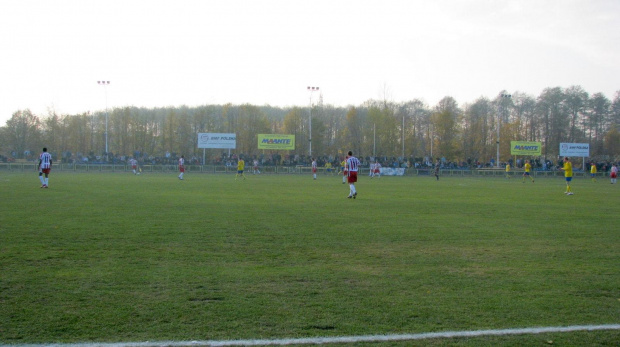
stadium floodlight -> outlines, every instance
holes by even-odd
[[[107,94],[107,90],[106,86],[110,84],[110,81],[105,81],[101,80],[103,81],[97,81],[98,85],[100,85],[104,86],[105,96],[105,109],[106,113],[105,124],[105,143],[106,161],[109,161],[109,157],[108,152],[109,152],[108,147],[108,107]]]
[[[309,156],[312,157],[312,107],[312,96],[313,92],[318,91],[319,91],[319,87],[314,87],[308,86],[307,89],[310,93],[310,103],[309,124]]]
[[[403,112],[402,119],[402,129],[401,127],[402,133],[401,139],[402,151],[401,155],[402,157],[404,162],[405,154],[405,115]]]
[[[501,99],[498,106],[498,113],[497,134],[497,163],[496,161],[497,168],[500,168],[500,133],[501,115],[504,108],[503,103],[504,105],[503,99],[509,99],[512,97],[511,94],[501,94]]]

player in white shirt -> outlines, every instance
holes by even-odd
[[[617,181],[618,168],[616,164],[613,164],[610,174],[611,184],[615,184]]]
[[[49,180],[49,174],[51,170],[52,164],[52,155],[47,152],[47,148],[43,148],[43,152],[40,155],[38,167],[39,173],[39,177],[42,185],[41,188],[48,188]],[[44,173],[45,179],[43,176]]]
[[[312,163],[311,163],[313,178],[315,181],[317,178],[317,163],[315,158],[312,158]]]
[[[184,163],[184,157],[183,155],[179,158],[178,163],[178,165],[180,173],[178,177],[181,180],[183,180],[184,170],[185,172]]]
[[[357,177],[358,169],[360,165],[360,161],[352,155],[352,151],[348,151],[348,157],[346,161],[347,174],[347,178],[350,188],[350,193],[348,197],[355,199],[357,195],[355,184],[357,181]]]
[[[371,178],[375,177],[380,178],[380,174],[381,164],[378,162],[377,162],[373,165],[371,165],[371,173],[372,171]]]
[[[130,166],[131,164],[132,170],[135,176],[137,173],[137,160],[134,158],[130,158],[129,162]]]
[[[257,159],[254,159],[253,162],[253,174],[260,174],[259,165],[258,167],[259,163]]]

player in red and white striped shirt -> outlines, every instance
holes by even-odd
[[[315,180],[317,179],[317,174],[316,176],[317,170],[317,163],[315,158],[312,158],[312,162],[311,164],[313,176],[314,181]]]
[[[129,162],[130,166],[131,164],[132,170],[135,176],[138,172],[137,171],[137,165],[138,163],[136,159],[134,158],[130,158]]]
[[[376,177],[380,177],[380,171],[381,165],[377,160],[374,164],[370,164],[370,172],[369,176],[372,178],[376,176]]]
[[[350,193],[348,197],[355,199],[357,195],[355,184],[357,181],[357,173],[360,165],[360,161],[352,155],[352,151],[349,151],[347,161],[346,160],[348,182],[350,187]]]
[[[178,177],[181,180],[183,180],[183,176],[185,171],[184,164],[184,157],[183,155],[179,158],[178,163],[178,165],[180,173]]]
[[[49,178],[49,174],[51,170],[52,162],[52,155],[47,152],[47,148],[43,148],[43,152],[40,155],[38,167],[39,173],[39,177],[42,184],[41,188],[48,188]],[[43,174],[45,174],[45,178],[43,178]]]

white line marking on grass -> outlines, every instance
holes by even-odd
[[[389,341],[401,341],[446,338],[471,337],[515,335],[565,332],[611,330],[620,330],[620,324],[610,324],[606,325],[584,325],[560,327],[546,327],[467,331],[454,331],[430,333],[383,335],[374,335],[339,337],[300,338],[282,339],[232,340],[181,341],[135,342],[101,343],[94,342],[86,343],[30,344],[6,345],[0,343],[0,346],[6,346],[27,347],[36,346],[59,347],[143,347],[169,346],[173,347],[192,346],[258,346],[281,345],[316,345],[332,343],[382,342]]]

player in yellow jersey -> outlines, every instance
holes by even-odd
[[[526,160],[524,167],[524,171],[522,181],[523,184],[524,182],[526,177],[530,178],[530,179],[532,183],[534,182],[534,178],[530,176],[531,170],[531,165],[529,160]]]
[[[338,173],[339,175],[342,171],[343,175],[342,185],[343,184],[345,184],[347,178],[346,161],[347,157],[348,159],[348,155],[341,163],[340,171]]]
[[[510,173],[511,167],[509,163],[507,163],[505,168],[506,176],[507,179],[510,179]]]
[[[245,181],[246,178],[244,174],[244,169],[245,163],[243,159],[241,158],[239,158],[238,162],[237,173],[235,177],[235,181],[240,176],[241,178],[242,176]]]
[[[332,165],[331,162],[326,162],[324,168],[325,166],[325,174],[333,175]]]
[[[595,163],[593,162],[592,161],[590,170],[591,176],[591,180],[594,182],[596,182],[596,178],[597,168]]]
[[[573,193],[571,190],[570,183],[572,179],[573,175],[572,168],[572,164],[569,159],[568,157],[564,157],[564,163],[563,168],[560,169],[564,171],[564,172],[567,188],[565,194],[568,195],[573,195]]]

